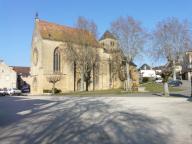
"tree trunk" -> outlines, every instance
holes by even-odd
[[[129,69],[129,65],[127,61],[126,64],[126,71],[127,79],[125,81],[125,88],[126,86],[125,90],[128,91],[130,90],[130,78]]]
[[[93,67],[93,91],[95,91],[95,78],[96,80],[95,75],[95,64]]]
[[[89,83],[87,79],[86,82],[86,91],[88,91]]]
[[[163,83],[164,89],[164,94],[165,96],[169,96],[169,92],[168,83],[166,82]]]
[[[81,87],[80,91],[84,91],[84,68],[82,68],[81,73]]]
[[[124,89],[126,92],[126,88],[127,80],[124,80]]]
[[[191,72],[186,73],[188,74],[187,77],[188,81],[191,81]]]
[[[173,80],[176,80],[176,69],[175,64],[175,60],[173,60]]]
[[[112,88],[112,70],[111,61],[109,61],[109,87]]]
[[[76,62],[74,62],[74,91],[76,91]]]
[[[52,95],[56,94],[55,93],[55,83],[53,83],[52,90]]]

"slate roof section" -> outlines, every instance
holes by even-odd
[[[70,27],[57,24],[41,20],[40,20],[37,22],[40,33],[42,38],[45,39],[57,41],[61,41],[65,42],[69,41],[74,43],[79,44],[81,43],[81,38],[85,38],[85,42],[86,41],[88,45],[91,45],[95,47],[99,47],[97,46],[99,45],[96,39],[90,32],[81,30],[79,29]],[[84,37],[81,37],[80,34],[84,34]]]
[[[156,67],[152,68],[155,70],[162,70],[166,67],[164,66],[158,66]]]
[[[130,61],[132,62],[129,62],[129,64],[135,67],[137,67],[137,66],[134,62]]]
[[[148,64],[144,64],[138,69],[141,70],[151,70],[152,69]]]
[[[108,31],[106,31],[102,36],[100,39],[100,40],[104,40],[104,39],[108,38],[116,40],[115,36],[110,32]]]

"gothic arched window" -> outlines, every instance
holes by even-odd
[[[61,58],[60,53],[59,47],[58,49],[57,47],[54,51],[53,62],[53,71],[56,72],[60,72],[60,58],[61,60],[60,56]]]

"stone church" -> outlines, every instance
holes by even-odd
[[[32,52],[31,61],[32,61],[31,68],[31,94],[42,94],[46,90],[52,90],[52,84],[48,82],[47,77],[53,75],[56,71],[61,73],[62,77],[61,80],[56,83],[55,87],[63,92],[70,92],[79,90],[80,82],[80,75],[78,71],[74,72],[74,68],[73,64],[66,60],[68,56],[63,53],[62,49],[67,49],[66,41],[69,40],[73,42],[74,44],[78,45],[75,40],[75,34],[77,31],[77,29],[72,27],[64,26],[49,22],[41,20],[38,18],[35,19],[35,25],[32,38],[32,49],[31,47]],[[118,73],[112,78],[111,67],[109,61],[112,56],[110,49],[117,49],[117,41],[113,35],[109,32],[107,30],[98,42],[94,36],[92,36],[93,41],[96,43],[94,47],[100,59],[97,77],[96,79],[95,90],[101,90],[115,88],[119,88],[123,87],[123,81],[119,78]],[[93,90],[93,85],[92,82],[89,86],[89,90]],[[132,67],[136,67],[133,64]],[[137,81],[139,79],[134,79]]]

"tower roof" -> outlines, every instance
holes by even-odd
[[[112,32],[107,31],[102,35],[103,36],[99,39],[102,40],[107,38],[114,39],[116,40],[115,36],[111,33]]]

